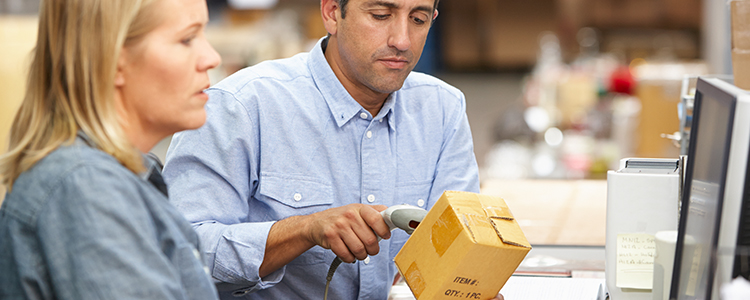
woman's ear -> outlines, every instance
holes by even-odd
[[[340,8],[338,0],[321,0],[321,12],[324,25],[325,28],[330,35],[336,34],[337,30],[338,21],[340,17]]]
[[[120,52],[117,62],[116,71],[114,82],[115,87],[121,87],[125,85],[125,76],[124,71],[127,64],[127,49],[123,47]]]

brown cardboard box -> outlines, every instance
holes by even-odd
[[[732,48],[736,48],[750,50],[750,1],[746,0],[739,1],[731,1],[731,33]]]
[[[640,157],[663,158],[675,157],[679,156],[679,149],[674,145],[672,141],[661,136],[663,134],[671,134],[679,130],[679,120],[677,112],[677,107],[680,100],[680,86],[681,82],[677,80],[642,80],[638,82],[636,90],[636,95],[641,101],[642,108],[641,109],[640,120],[637,131],[636,152],[636,156]]]
[[[617,0],[589,0],[591,15],[590,21],[592,25],[603,28],[626,27],[654,27],[660,24],[661,18],[660,1],[656,0],[631,0],[627,1]]]
[[[672,140],[662,137],[663,134],[672,134],[679,131],[680,123],[678,113],[678,105],[681,100],[681,91],[682,83],[685,74],[696,76],[706,75],[708,71],[708,65],[701,61],[670,63],[651,62],[638,65],[631,69],[634,76],[637,80],[635,95],[641,102],[641,108],[638,126],[634,142],[636,146],[635,157],[666,158],[679,157],[679,149]]]
[[[530,250],[531,246],[502,198],[466,192],[446,191],[433,207],[394,259],[401,274],[417,299],[490,299],[496,295]]]
[[[732,59],[734,80],[734,84],[738,87],[744,89],[750,89],[750,1],[746,0],[740,1],[732,1],[731,3]]]
[[[555,0],[533,0],[523,1],[497,0],[442,0],[440,4],[437,22],[440,24],[442,42],[443,58],[448,68],[454,70],[491,69],[514,69],[534,66],[539,46],[538,41],[540,34],[545,31],[555,31],[557,24],[557,12]]]
[[[697,29],[701,28],[701,22],[702,18],[701,14],[702,10],[702,0],[662,0],[662,11],[666,24],[671,28],[678,28],[682,29],[691,28]]]
[[[477,0],[465,0],[461,1],[451,0],[440,1],[438,19],[435,21],[438,22],[440,27],[442,36],[443,58],[448,68],[455,70],[477,69],[482,65],[480,48],[481,40],[479,26],[479,18],[477,18],[478,4]]]
[[[743,89],[750,90],[750,49],[743,49],[733,48],[732,51],[732,62],[733,68],[734,84],[738,87]]]
[[[494,69],[515,68],[523,68],[535,65],[539,49],[539,37],[544,32],[555,32],[557,25],[557,15],[556,0],[501,1],[495,0],[485,0],[480,3],[481,12],[485,15],[482,19],[487,26],[485,49],[483,49],[483,57],[488,66]]]

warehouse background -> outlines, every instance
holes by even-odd
[[[678,105],[685,75],[731,74],[728,6],[726,1],[698,0],[440,0],[439,16],[432,29],[417,71],[432,74],[463,90],[467,98],[467,110],[475,142],[475,152],[482,171],[482,180],[534,178],[567,179],[600,179],[624,157],[676,157],[680,153],[672,136],[679,131]],[[214,83],[237,70],[264,60],[287,57],[310,48],[326,32],[321,25],[318,0],[208,0],[211,19],[207,32],[210,41],[223,57],[223,64],[210,74]],[[0,0],[0,153],[7,148],[7,134],[15,110],[22,99],[29,51],[33,48],[36,32],[36,13],[39,3],[35,0]],[[155,147],[154,152],[163,158],[168,139]]]

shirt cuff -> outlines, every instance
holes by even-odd
[[[271,226],[276,222],[258,222],[242,223],[226,226],[222,232],[216,249],[212,274],[215,279],[230,285],[232,290],[239,288],[252,291],[268,288],[279,282],[285,274],[285,266],[262,278],[259,277],[259,268],[264,259],[266,243]]]
[[[223,283],[218,283],[217,288],[221,294],[230,293],[235,297],[240,297],[250,293],[253,293],[260,290],[272,287],[278,283],[283,279],[285,272],[286,266],[281,268],[262,278],[252,286],[240,287],[238,285]]]

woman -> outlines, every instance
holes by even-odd
[[[220,64],[220,59],[202,34],[208,18],[205,0],[49,0],[41,2],[38,40],[33,55],[26,95],[13,123],[9,152],[0,158],[0,178],[9,191],[0,212],[0,299],[216,299],[216,292],[198,251],[198,238],[184,218],[169,204],[157,162],[143,155],[162,139],[177,131],[198,128],[205,122],[204,105],[208,98],[202,91],[210,85],[206,71]]]

